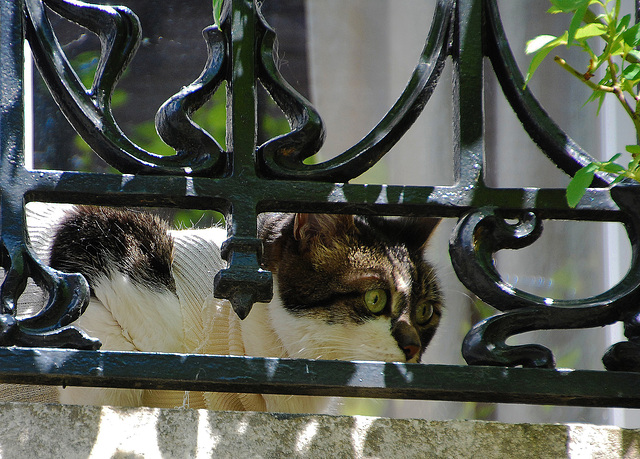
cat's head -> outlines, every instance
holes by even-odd
[[[436,330],[442,313],[441,294],[433,267],[424,260],[424,248],[439,220],[432,218],[390,218],[319,214],[271,214],[261,222],[261,235],[265,243],[265,265],[275,276],[276,297],[269,307],[272,324],[290,357],[350,360],[373,360],[418,362]]]

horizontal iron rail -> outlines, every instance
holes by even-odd
[[[27,194],[28,200],[122,206],[175,207],[224,210],[231,195],[237,202],[250,191],[251,196],[262,196],[258,205],[258,212],[283,211],[370,213],[374,212],[391,215],[412,215],[430,212],[435,216],[458,217],[472,209],[487,206],[498,207],[506,214],[533,211],[541,218],[555,218],[571,220],[618,221],[624,217],[606,189],[589,189],[581,204],[574,209],[567,207],[565,189],[505,188],[478,187],[475,193],[470,193],[468,187],[459,185],[443,186],[413,186],[368,184],[318,183],[302,181],[267,180],[250,180],[246,183],[224,178],[216,179],[178,176],[145,176],[49,171],[24,171],[24,181],[29,182]]]
[[[516,403],[603,407],[609,406],[640,408],[640,373],[612,372],[585,370],[563,370],[441,365],[280,359],[247,357],[74,350],[12,347],[0,349],[0,382],[10,383],[74,386],[91,386],[152,389],[332,396]]]

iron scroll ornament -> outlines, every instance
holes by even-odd
[[[518,366],[542,368],[555,368],[555,359],[550,349],[538,344],[531,344],[512,346],[506,344],[506,340],[511,336],[533,330],[588,328],[607,325],[619,321],[625,321],[628,336],[632,341],[615,344],[606,353],[603,360],[608,370],[640,371],[637,355],[638,345],[636,341],[638,336],[637,318],[640,301],[640,247],[638,243],[638,236],[640,229],[640,199],[637,195],[637,187],[621,185],[611,189],[612,196],[628,217],[624,223],[632,246],[632,259],[630,269],[622,280],[606,292],[589,298],[573,300],[559,300],[541,297],[519,290],[502,279],[495,266],[493,256],[498,250],[522,248],[535,242],[542,230],[542,222],[531,212],[515,223],[508,223],[496,208],[483,208],[471,212],[460,219],[452,235],[450,243],[450,253],[453,266],[462,282],[482,300],[504,312],[486,319],[473,326],[463,341],[462,352],[468,364],[479,365]]]
[[[312,107],[283,79],[278,70],[273,50],[275,34],[262,19],[261,27],[264,33],[261,47],[261,57],[259,71],[260,80],[287,117],[292,127],[291,132],[267,141],[259,147],[257,154],[260,169],[265,176],[273,178],[325,181],[340,183],[347,182],[365,172],[380,160],[401,138],[419,116],[435,89],[449,53],[453,23],[455,1],[439,0],[436,6],[429,33],[418,62],[402,94],[377,125],[362,139],[346,151],[318,164],[304,164],[304,160],[314,155],[320,149],[324,135],[320,118]]]
[[[225,80],[231,80],[228,58],[228,18],[230,2],[226,2],[222,15],[222,32],[213,25],[203,31],[208,50],[208,59],[201,76],[162,105],[156,116],[157,130],[164,141],[176,150],[176,155],[162,156],[147,151],[130,141],[119,127],[111,111],[111,96],[120,77],[133,57],[141,41],[140,23],[136,15],[126,7],[96,5],[73,0],[25,0],[27,33],[38,67],[54,98],[75,129],[99,156],[122,173],[205,176],[211,177],[226,175],[229,167],[228,155],[211,135],[191,121],[190,115],[204,104]],[[257,77],[285,114],[292,128],[291,132],[265,142],[257,151],[258,167],[264,177],[345,182],[360,175],[384,156],[409,128],[418,117],[434,90],[448,54],[454,2],[439,0],[437,5],[423,52],[406,88],[389,112],[361,141],[343,153],[324,163],[309,165],[302,162],[319,151],[324,140],[324,128],[320,117],[311,104],[284,80],[277,68],[274,46],[276,35],[258,11],[257,31],[259,47]],[[45,6],[86,28],[100,38],[101,54],[92,87],[85,88],[68,61],[46,15]]]
[[[14,226],[18,231],[12,233],[3,223],[2,244],[4,250],[0,257],[6,275],[0,291],[2,302],[0,316],[0,346],[48,347],[96,350],[101,346],[99,341],[70,325],[74,321],[79,318],[88,305],[89,287],[84,277],[78,274],[69,274],[58,271],[43,265],[33,253],[21,243],[22,238],[15,238],[21,226]],[[33,316],[21,318],[17,317],[17,301],[25,288],[28,276],[32,278],[38,286],[46,290],[49,294],[47,302],[41,310]],[[9,218],[2,218],[4,223],[8,223]],[[4,199],[3,206],[7,204]]]
[[[57,104],[75,129],[97,155],[122,173],[171,175],[214,176],[222,174],[227,164],[227,155],[216,141],[188,117],[207,101],[217,89],[225,76],[226,56],[226,41],[222,33],[213,27],[205,29],[204,34],[208,49],[208,60],[200,77],[166,102],[157,115],[158,131],[165,142],[177,150],[175,155],[163,156],[146,151],[129,140],[118,125],[111,110],[111,97],[119,80],[135,53],[141,41],[140,21],[127,7],[96,5],[73,0],[25,0],[26,32],[38,68]],[[101,44],[101,54],[91,88],[86,88],[70,64],[47,17],[45,6],[97,35]]]

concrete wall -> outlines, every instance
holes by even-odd
[[[125,457],[166,458],[218,457],[241,458],[321,457],[342,458],[450,458],[563,458],[625,458],[640,457],[640,431],[580,424],[509,424],[479,421],[435,421],[355,416],[284,415],[246,412],[217,412],[201,410],[184,410],[47,405],[41,404],[0,404],[0,458],[98,458]]]

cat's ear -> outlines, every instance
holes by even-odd
[[[401,229],[401,237],[408,242],[406,243],[415,248],[422,250],[426,247],[428,242],[434,231],[442,219],[433,217],[416,217],[407,220],[407,224]]]
[[[297,213],[294,218],[294,238],[299,241],[305,243],[309,242],[314,238],[319,238],[320,241],[329,241],[338,236],[343,235],[351,231],[355,231],[354,215],[336,214],[317,214]]]

